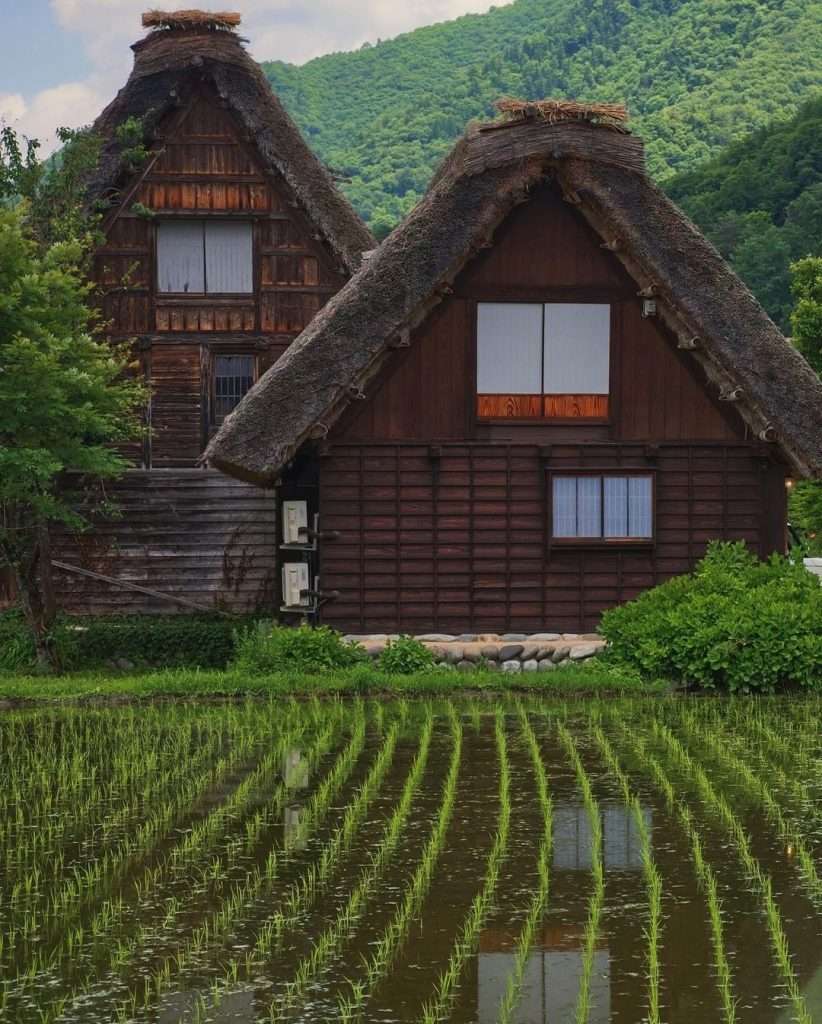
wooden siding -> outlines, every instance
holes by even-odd
[[[186,109],[170,114],[159,130],[149,161],[122,190],[127,202],[105,221],[105,240],[94,256],[94,278],[99,287],[101,309],[111,338],[140,338],[143,368],[152,390],[150,421],[153,435],[137,463],[163,468],[194,467],[208,438],[210,381],[207,377],[211,351],[234,350],[256,355],[262,371],[273,363],[347,278],[310,224],[305,220],[284,180],[264,173],[251,142],[245,141],[217,96],[204,90]],[[253,293],[244,295],[159,294],[156,279],[157,224],[166,219],[203,219],[214,223],[237,217],[253,221]]]
[[[71,565],[191,601],[206,608],[242,612],[273,606],[276,569],[276,502],[274,494],[228,478],[214,471],[156,471],[146,472],[133,471],[108,488],[110,498],[120,507],[120,518],[98,521],[92,531],[78,535],[64,534],[54,540],[54,557]],[[74,574],[56,571],[56,592],[61,607],[73,614],[153,613],[167,614],[189,610],[181,606]]]
[[[590,630],[596,627],[601,612],[672,576],[690,570],[713,538],[744,541],[762,556],[784,548],[784,471],[743,444],[663,444],[649,452],[644,445],[555,444],[549,451],[535,445],[445,444],[434,449],[420,444],[338,444],[320,462],[320,511],[323,530],[338,530],[340,538],[323,543],[320,562],[323,589],[340,590],[340,597],[324,607],[323,620],[339,629],[362,632]],[[656,542],[640,547],[590,545],[573,548],[550,545],[546,487],[550,471],[641,469],[656,474]]]
[[[379,440],[534,439],[568,438],[575,417],[592,420],[610,417],[602,427],[591,426],[586,436],[624,440],[702,440],[735,441],[746,437],[742,420],[709,393],[697,362],[676,348],[676,339],[654,318],[643,319],[636,285],[576,210],[561,199],[551,186],[545,186],[531,201],[517,208],[496,233],[493,247],[481,253],[456,280],[454,291],[414,334],[410,348],[395,354],[377,381],[369,389],[369,402],[357,406],[337,428],[346,439]],[[483,395],[482,417],[477,416],[476,373],[476,302],[507,301],[531,302],[582,301],[611,303],[611,392],[606,412],[602,399],[579,402],[547,395],[543,410],[538,396],[501,396],[498,404]],[[557,413],[557,422],[511,423],[511,418],[536,419],[547,412]],[[492,414],[499,427],[481,420]]]

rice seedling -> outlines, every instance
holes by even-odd
[[[531,759],[542,816],[543,829],[538,853],[537,870],[538,882],[524,923],[518,936],[513,968],[507,979],[505,991],[499,1005],[497,1016],[498,1024],[510,1024],[513,1018],[519,1002],[525,970],[533,947],[537,928],[544,914],[548,901],[550,881],[550,868],[553,842],[552,823],[552,802],[548,792],[547,776],[535,734],[521,705],[519,713],[521,731]]]
[[[448,961],[438,979],[433,997],[423,1005],[421,1020],[424,1024],[431,1024],[442,1019],[452,1001],[466,961],[476,947],[481,927],[491,905],[503,860],[506,856],[511,813],[510,790],[510,774],[506,737],[501,709],[497,708],[495,719],[495,736],[499,767],[499,814],[496,834],[486,865],[485,878],[481,890],[476,894],[455,941]]]
[[[600,928],[600,922],[605,895],[605,878],[602,854],[602,827],[599,806],[594,796],[588,774],[583,764],[574,738],[564,725],[558,721],[557,734],[573,766],[588,817],[591,833],[591,853],[593,889],[589,904],[589,912],[585,928],[585,938],[582,963],[582,972],[575,1012],[576,1024],[587,1024],[590,1012],[590,989],[595,950]]]

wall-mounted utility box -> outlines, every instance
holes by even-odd
[[[302,594],[310,589],[310,581],[309,566],[305,563],[285,563],[282,568],[282,595],[284,605],[289,608],[306,607],[310,606],[310,596]]]
[[[288,500],[283,502],[282,510],[283,536],[283,543],[288,545],[307,544],[308,513],[307,502],[299,500]]]

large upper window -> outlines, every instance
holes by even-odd
[[[477,311],[477,415],[482,418],[607,418],[610,384],[610,306],[606,304],[580,303],[479,303]]]
[[[646,540],[653,537],[653,480],[651,475],[643,474],[627,475],[553,475],[552,480],[552,538],[559,539]]]
[[[168,220],[157,223],[157,284],[159,293],[184,294],[248,294],[253,292],[253,261],[252,224],[246,221],[218,220]]]

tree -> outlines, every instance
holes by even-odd
[[[128,352],[105,342],[86,273],[95,227],[82,211],[82,167],[96,151],[87,134],[64,133],[65,148],[60,161],[44,168],[36,163],[36,145],[22,146],[7,128],[0,135],[0,519],[0,567],[11,569],[27,623],[33,634],[39,669],[50,670],[58,666],[51,638],[56,612],[51,589],[51,530],[55,524],[84,527],[88,510],[98,504],[93,496],[101,491],[100,482],[118,476],[128,464],[113,446],[137,435],[144,396],[142,386],[128,376]]]
[[[791,265],[792,290],[796,303],[791,319],[794,343],[817,372],[822,374],[822,257],[806,257]],[[790,500],[791,523],[803,533],[812,552],[822,554],[822,481],[802,481],[793,488]]]

